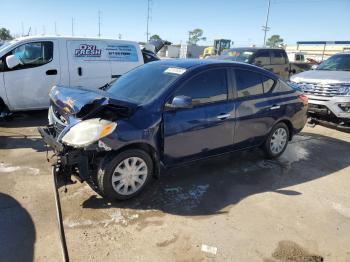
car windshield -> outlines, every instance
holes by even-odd
[[[350,71],[350,54],[344,54],[342,55],[335,55],[323,62],[318,66],[317,70],[321,70],[338,71]]]
[[[136,102],[138,104],[145,104],[149,102],[156,97],[163,91],[172,83],[182,74],[186,71],[185,69],[162,64],[160,64],[157,62],[151,62],[135,69],[129,72],[121,77],[114,83],[111,86],[107,91],[117,98],[124,99]]]
[[[227,59],[228,58],[233,61],[241,62],[245,62],[247,63],[254,52],[250,50],[238,49],[231,49],[224,51],[222,54],[223,57],[224,55]]]

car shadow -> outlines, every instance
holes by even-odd
[[[33,137],[27,136],[23,136],[16,134],[17,135],[9,136],[1,136],[0,134],[0,149],[8,149],[25,148],[29,148],[33,149],[38,152],[45,152],[47,149],[42,139],[37,137],[37,136]],[[1,130],[0,133],[1,135]]]
[[[47,110],[43,110],[39,111],[17,112],[5,119],[0,119],[0,149],[28,148],[31,148],[39,152],[47,151],[45,145],[39,135],[35,130],[37,126],[43,126],[47,124]],[[33,128],[32,132],[28,132],[28,130],[24,130],[24,128]]]
[[[0,120],[0,127],[13,128],[30,127],[34,127],[47,125],[48,120],[47,118],[48,114],[48,110],[39,110],[35,111],[16,112],[5,118],[1,119]]]
[[[0,261],[33,261],[34,251],[34,245],[36,238],[34,223],[29,213],[15,199],[8,195],[0,192]]]
[[[170,170],[158,180],[154,181],[141,195],[131,200],[119,202],[111,202],[94,195],[82,203],[83,208],[96,209],[116,208],[142,210],[159,210],[166,213],[185,216],[196,216],[218,214],[227,212],[226,208],[239,202],[243,199],[252,195],[267,192],[272,192],[292,197],[297,196],[304,193],[285,188],[319,179],[350,166],[350,160],[348,156],[350,143],[345,141],[310,133],[302,133],[290,144],[282,157],[276,160],[266,160],[259,150],[235,153],[222,157],[199,162],[192,165]]]

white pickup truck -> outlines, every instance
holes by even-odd
[[[77,86],[82,86],[90,88],[100,88],[126,72],[149,61],[158,60],[155,54],[148,50],[141,50],[137,42],[110,39],[90,38],[66,37],[55,36],[53,37],[39,36],[41,37],[25,37],[14,40],[5,44],[0,47],[0,115],[5,112],[12,111],[32,110],[49,108],[49,99],[48,94],[52,86],[57,85],[64,85],[72,87]]]

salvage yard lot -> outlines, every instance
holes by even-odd
[[[155,180],[140,196],[128,201],[111,203],[104,200],[86,185],[78,183],[68,186],[68,192],[64,194],[64,188],[60,189],[67,242],[71,261],[282,261],[293,258],[299,261],[350,261],[350,134],[318,126],[314,128],[305,127],[302,133],[294,138],[281,158],[277,160],[265,160],[259,151],[237,153],[199,163],[195,165],[169,170],[160,180]],[[47,112],[43,111],[17,115],[9,122],[0,124],[0,261],[31,261],[33,256],[35,261],[61,261],[61,253],[57,226],[50,165],[46,160],[45,148],[36,130],[36,126],[45,125]],[[203,245],[208,245],[210,250],[217,250],[216,254],[201,251]]]

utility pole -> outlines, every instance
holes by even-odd
[[[21,36],[23,37],[24,35],[24,25],[22,20],[21,24],[21,28],[22,32]]]
[[[74,36],[74,19],[72,16],[71,23],[71,35]]]
[[[100,31],[101,25],[101,12],[102,11],[98,10],[98,36],[100,39],[101,35],[101,29]]]
[[[270,8],[271,0],[268,0],[268,6],[266,18],[265,26],[262,27],[262,29],[264,32],[264,41],[263,45],[265,48],[266,44],[266,35],[268,30],[269,32],[270,28],[269,26],[268,28],[268,22],[269,18]]]
[[[57,36],[58,35],[57,32],[57,25],[55,21],[54,25],[55,35]]]
[[[150,12],[150,4],[151,0],[147,0],[147,25],[146,34],[147,40],[146,42],[150,41],[149,40],[149,28]]]

